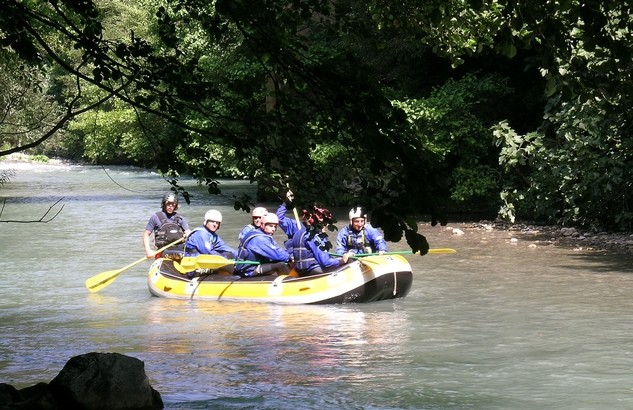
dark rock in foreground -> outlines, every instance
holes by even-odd
[[[144,363],[138,359],[115,353],[88,353],[70,359],[59,374],[48,384],[42,383],[19,390],[7,384],[0,384],[0,410],[16,409],[37,410],[85,409],[90,410],[151,410],[164,408],[160,394],[152,388],[144,371]]]

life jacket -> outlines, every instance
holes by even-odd
[[[311,234],[306,230],[302,230],[296,233],[292,241],[292,248],[296,270],[306,272],[318,266],[318,262],[315,257],[311,250],[305,246],[305,236]],[[297,233],[301,233],[301,235],[297,235]]]
[[[208,232],[205,242],[210,244],[209,250],[214,251],[219,237],[216,233],[212,233],[204,227],[197,227],[192,231],[188,237],[189,239],[196,231],[201,231]],[[187,247],[190,241],[186,241],[184,250],[187,256],[194,256],[199,255],[198,249],[191,247]]]
[[[367,242],[365,232],[366,232],[364,227],[359,233],[358,236],[351,234],[354,232],[350,225],[347,236],[347,249],[352,250],[357,250],[357,251],[370,253],[373,251],[371,246]]]
[[[235,270],[241,274],[247,274],[259,268],[253,264],[240,264],[239,260],[255,261],[260,262],[260,265],[274,263],[282,263],[267,256],[254,252],[247,246],[251,240],[257,237],[264,238],[267,242],[274,241],[271,235],[265,233],[259,229],[253,229],[247,233],[238,247],[236,260],[238,260],[235,265]],[[272,243],[267,243],[266,246],[272,246]]]
[[[165,213],[161,211],[156,213],[161,223],[160,227],[155,231],[154,241],[157,248],[161,248],[183,237],[184,231],[181,225],[182,221],[182,217],[177,214],[171,219],[168,219]],[[180,247],[185,248],[181,243]]]
[[[261,262],[270,262],[267,260],[262,260],[264,259],[250,250],[246,246],[255,236],[264,237],[270,236],[258,230],[255,229],[248,232],[247,233],[238,247],[238,252],[237,259],[244,260],[257,260]]]

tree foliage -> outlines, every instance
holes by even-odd
[[[579,224],[601,228],[632,228],[633,214],[631,207],[631,123],[630,107],[633,102],[631,71],[628,67],[633,49],[633,22],[630,3],[615,1],[602,2],[594,1],[585,2],[568,1],[557,4],[530,4],[530,9],[521,14],[523,24],[532,27],[533,37],[540,40],[543,49],[541,70],[548,81],[546,91],[550,98],[544,110],[544,123],[532,133],[518,134],[506,129],[500,133],[504,141],[514,141],[505,145],[509,155],[501,157],[502,163],[514,171],[519,164],[521,176],[517,184],[504,191],[504,195],[517,212],[561,223]]]
[[[572,0],[511,2],[504,0],[435,0],[428,2],[285,0],[248,1],[244,0],[167,0],[129,4],[111,0],[8,1],[0,5],[0,45],[19,61],[44,70],[64,72],[49,89],[73,123],[66,132],[75,145],[80,140],[87,155],[96,160],[119,158],[155,162],[161,171],[171,175],[191,174],[218,192],[217,177],[242,175],[279,194],[289,183],[299,203],[362,204],[372,209],[372,222],[383,229],[388,240],[399,240],[404,234],[414,250],[427,248],[424,238],[417,234],[415,219],[428,214],[433,222],[445,221],[448,207],[460,201],[489,201],[501,192],[502,215],[513,217],[515,212],[552,218],[556,221],[624,225],[632,223],[628,205],[630,106],[631,13],[628,3]],[[542,121],[537,125],[510,96],[532,107],[541,105]],[[76,120],[77,113],[97,107],[90,115]],[[247,208],[250,198],[241,198],[235,207]],[[125,24],[117,23],[116,14],[126,15]]]

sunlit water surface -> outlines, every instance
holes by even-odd
[[[145,284],[149,260],[124,272],[116,281],[98,293],[88,293],[83,281],[101,272],[121,268],[143,257],[141,233],[168,186],[157,174],[134,168],[0,164],[0,169],[16,168],[16,176],[0,188],[0,278],[0,380],[20,388],[53,379],[71,356],[94,351],[121,353],[142,359],[152,386],[161,393],[166,409],[332,409],[633,409],[633,297],[633,265],[628,257],[548,246],[520,236],[514,243],[509,232],[465,229],[465,236],[453,235],[450,229],[420,225],[433,248],[455,248],[457,253],[449,255],[408,256],[416,276],[410,293],[405,299],[360,305],[286,306],[169,300],[151,297]],[[232,210],[233,196],[256,191],[248,182],[223,181],[224,197],[210,197],[188,180],[194,196],[191,205],[182,204],[180,211],[194,227],[200,225],[205,210],[216,207],[224,213],[221,236],[235,247],[238,230],[250,220],[247,214]],[[49,223],[16,223],[50,218],[62,209]],[[391,250],[405,250],[406,243],[390,244]],[[345,210],[336,210],[340,220],[344,222]]]

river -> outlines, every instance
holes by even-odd
[[[419,224],[433,248],[455,248],[457,254],[408,256],[415,274],[412,290],[405,299],[357,305],[287,306],[170,300],[150,296],[145,278],[150,261],[135,265],[98,293],[87,292],[83,281],[101,272],[121,268],[143,257],[141,234],[150,215],[160,208],[160,200],[169,185],[157,174],[136,168],[0,163],[0,169],[15,168],[15,177],[0,187],[0,274],[4,282],[0,288],[0,381],[22,388],[53,379],[72,356],[90,352],[117,352],[141,359],[153,387],[161,393],[166,409],[571,409],[633,409],[633,332],[630,324],[633,317],[633,260],[628,256],[550,246],[522,237],[513,240],[510,232],[468,228],[460,223],[449,226],[462,229],[465,235],[453,235],[451,228]],[[233,195],[256,190],[247,181],[221,181],[225,196],[208,196],[190,180],[183,183],[193,192],[192,204],[181,203],[180,211],[193,227],[201,225],[205,210],[218,208],[225,218],[219,234],[234,247],[238,231],[250,220],[247,214],[233,210]],[[406,243],[390,244],[390,250],[406,250]],[[21,223],[16,221],[46,220],[61,211],[49,222]],[[345,221],[345,210],[335,211],[340,221]]]

